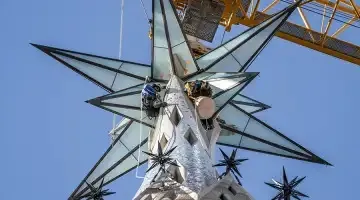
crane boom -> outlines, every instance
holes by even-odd
[[[356,5],[355,0],[305,0],[297,10],[301,18],[301,23],[286,22],[275,35],[286,40],[329,55],[355,64],[360,65],[360,46],[352,42],[337,38],[340,34],[350,27],[360,28],[353,24],[360,20],[360,7]],[[266,0],[173,0],[176,7],[183,18],[183,25],[186,33],[200,39],[211,42],[215,34],[218,25],[224,26],[226,31],[230,31],[232,26],[241,24],[250,27],[255,26],[271,16],[268,11],[277,7],[280,2],[291,3],[295,0],[275,0],[262,9],[260,9],[260,3]],[[317,14],[321,15],[322,19],[320,30],[316,30],[309,22],[306,13],[309,14],[309,9],[306,10],[306,6],[311,6],[312,9],[318,9]],[[341,27],[337,27],[332,24],[340,22]],[[339,20],[339,16],[346,20],[347,21]],[[204,4],[205,1],[212,3]]]

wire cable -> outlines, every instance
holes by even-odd
[[[124,4],[125,0],[122,0],[121,5],[120,23],[120,27],[119,42],[119,46],[118,59],[120,60],[122,56],[122,48],[123,32],[123,24],[124,8]],[[115,135],[116,123],[116,114],[114,114],[113,117],[113,127],[111,131],[112,136],[114,133]],[[113,145],[113,142],[112,143]]]
[[[145,6],[143,2],[143,0],[140,0],[141,5],[143,9],[145,15],[148,21],[150,20],[149,16],[146,10]]]
[[[308,11],[318,15],[325,16],[327,18],[331,18],[331,16],[325,15],[327,14],[323,15],[323,10],[321,9],[312,8],[306,5],[308,4],[305,4],[305,5],[301,6],[301,8]],[[360,28],[360,26],[359,26],[352,24],[351,24],[336,17],[334,17],[333,20],[339,22],[343,23],[356,28]],[[279,1],[289,4],[291,4],[294,3],[289,0],[281,0]],[[342,17],[344,20],[344,18],[347,19],[351,19],[347,17]],[[336,13],[335,16],[339,14],[340,13]]]
[[[142,96],[140,96],[140,107],[141,111],[140,116],[140,127],[139,140],[138,151],[138,155],[137,159],[138,163],[137,164],[135,177],[141,179],[146,178],[138,175],[138,170],[140,163],[140,158],[141,152],[140,147],[141,149],[142,135],[142,129],[143,123],[142,125],[143,115],[143,107]],[[149,141],[149,135],[148,137],[148,143]],[[147,83],[144,83],[144,87],[145,85]]]

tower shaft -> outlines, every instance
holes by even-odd
[[[235,188],[241,187],[235,183],[230,176],[223,180],[218,181],[218,175],[214,167],[212,167],[214,154],[212,153],[217,139],[220,133],[220,126],[215,122],[215,127],[211,130],[205,130],[200,121],[199,117],[193,104],[185,95],[183,86],[184,84],[178,77],[172,76],[165,91],[164,100],[169,105],[161,109],[157,120],[156,127],[150,135],[149,146],[149,151],[156,154],[158,143],[160,143],[162,149],[166,151],[176,146],[177,148],[171,153],[171,157],[176,161],[179,167],[170,166],[166,166],[170,175],[164,174],[160,174],[154,183],[152,181],[159,168],[154,168],[147,173],[142,184],[137,193],[134,199],[162,199],[166,198],[173,199],[218,199],[223,193],[220,194],[213,198],[208,195],[212,191],[208,188],[220,188],[217,190],[222,191],[225,185]],[[244,198],[237,198],[233,194],[235,200]],[[240,188],[236,190],[242,191]]]

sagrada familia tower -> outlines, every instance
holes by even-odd
[[[39,49],[82,76],[109,92],[109,94],[89,100],[88,103],[124,117],[112,134],[113,142],[104,154],[72,193],[69,199],[94,198],[100,199],[111,193],[101,188],[146,162],[149,166],[143,181],[134,198],[136,200],[183,200],[187,199],[216,200],[248,200],[253,198],[242,186],[237,176],[241,175],[235,166],[246,159],[236,159],[236,150],[229,156],[222,152],[224,159],[221,164],[215,165],[215,146],[220,145],[311,162],[329,165],[327,162],[252,115],[253,113],[269,108],[264,104],[240,93],[257,76],[258,72],[248,72],[248,67],[297,7],[300,1],[273,15],[262,23],[247,30],[203,56],[195,59],[192,53],[173,4],[170,0],[152,0],[152,60],[150,65],[136,63],[34,44]],[[158,95],[159,100],[166,106],[158,107],[153,117],[148,114],[150,110],[142,106],[141,95],[144,84],[155,84],[162,88]],[[212,95],[201,95],[190,97],[185,85],[197,81],[208,84]],[[226,173],[220,174],[214,166],[226,166]]]

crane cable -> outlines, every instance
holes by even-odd
[[[332,17],[325,14],[325,15],[321,12],[323,12],[321,9],[312,7],[306,4],[304,4],[301,8],[317,15],[324,16],[327,18],[331,18]],[[344,14],[341,16],[338,15],[342,13],[335,13],[335,16],[340,16],[338,17],[334,17],[333,20],[338,22],[346,24],[352,27],[359,28],[360,28],[360,26],[355,25],[342,20],[340,19],[351,19],[348,17],[344,16]],[[280,0],[280,1],[288,4],[292,4],[293,3],[289,0]],[[312,4],[312,2],[307,4],[311,4],[317,7],[320,7],[315,5],[317,4]]]
[[[119,48],[118,59],[120,60],[122,56],[122,46],[123,30],[123,22],[124,6],[124,1],[126,0],[122,0],[121,7],[120,25]],[[116,127],[116,114],[114,114],[113,117],[113,128],[111,132],[111,134],[114,134]]]
[[[120,34],[119,47],[119,51],[118,56],[119,60],[121,59],[122,55],[122,49],[123,31],[123,24],[124,8],[124,4],[125,0],[122,0],[121,4],[121,8],[120,25]],[[140,2],[146,17],[149,22],[150,20],[148,14],[144,5],[143,0],[140,0]],[[113,127],[112,132],[115,131],[116,125],[116,114],[114,114],[113,117]]]
[[[139,143],[138,148],[137,165],[136,170],[135,177],[140,179],[144,179],[146,177],[139,176],[138,173],[138,169],[140,165],[140,160],[141,152],[140,148],[141,148],[142,137],[143,115],[143,107],[142,96],[140,96],[140,111],[141,109],[140,116],[140,124],[139,129],[140,127],[139,134]],[[144,87],[145,85],[147,83],[144,83]],[[149,135],[148,137],[148,142],[149,140]]]
[[[140,118],[140,126],[139,141],[138,150],[137,161],[137,165],[136,170],[135,177],[140,179],[144,179],[146,177],[139,176],[138,173],[138,169],[140,165],[141,147],[142,138],[143,114],[143,106],[142,97],[140,97],[140,107],[141,111]],[[145,7],[143,0],[140,0],[141,5],[147,20],[150,25],[150,23],[151,21]],[[150,133],[149,132],[148,139],[148,143],[149,141]],[[123,12],[123,3],[122,5],[122,14]],[[145,81],[144,85],[144,87],[146,83]],[[121,22],[121,26],[122,28],[122,24]],[[121,34],[121,38],[122,40],[122,36]],[[123,0],[122,0],[123,2],[125,1]],[[122,20],[122,17],[121,18]]]
[[[148,21],[150,21],[150,19],[145,7],[144,2],[143,4],[143,0],[140,0],[141,5],[143,9],[145,15]]]
[[[142,125],[143,127],[142,120],[143,120],[142,99],[140,103],[141,112],[140,125],[139,142],[138,149],[137,164],[135,177],[138,178],[142,179],[145,177],[138,176],[138,170],[140,163],[140,157],[141,153],[140,152],[142,136]],[[123,24],[124,8],[124,4],[125,0],[122,0],[121,7],[121,13],[120,30],[120,34],[119,53],[119,59],[121,58],[122,54],[122,49],[123,31]],[[114,113],[113,124],[113,129],[115,129],[115,126],[116,116]],[[140,0],[144,10],[146,16],[147,16],[147,12],[146,11],[143,3],[142,0]],[[145,82],[144,85],[146,84]]]

